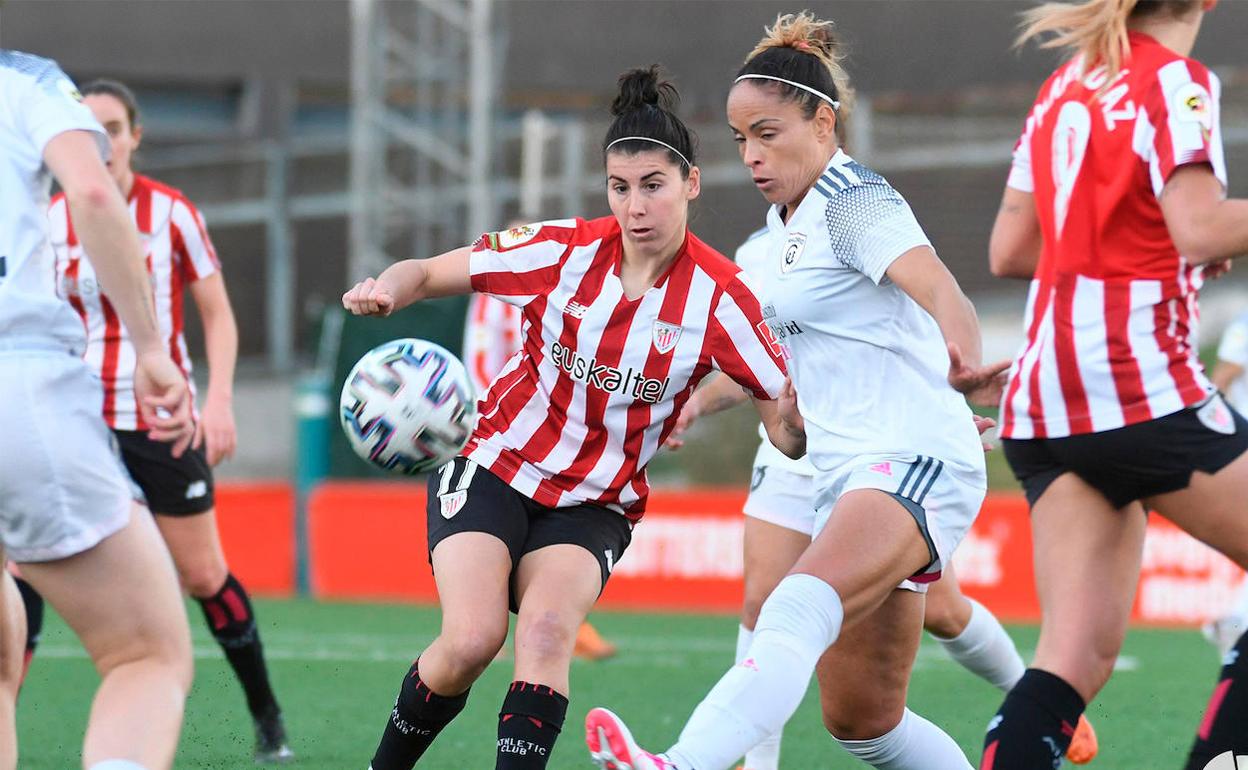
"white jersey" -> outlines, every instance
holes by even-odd
[[[768,212],[771,264],[759,275],[766,319],[775,337],[791,357],[787,363],[806,425],[808,455],[820,475],[832,474],[865,457],[879,455],[895,457],[928,456],[969,472],[985,472],[982,448],[966,401],[947,382],[949,361],[943,337],[933,317],[884,275],[893,261],[912,248],[931,245],[905,200],[881,177],[839,151],[786,224],[777,205]]]
[[[1220,341],[1217,353],[1217,359],[1248,369],[1248,311],[1237,316],[1225,330]],[[1244,372],[1227,387],[1226,398],[1230,405],[1242,414],[1248,414],[1248,372]]]
[[[738,248],[733,259],[757,283],[762,283],[765,270],[771,253],[769,249],[770,242],[768,228],[764,227],[749,236]],[[761,441],[754,460],[754,466],[771,468],[806,476],[814,476],[815,470],[807,456],[795,460],[785,455],[771,443],[764,426],[760,423],[758,431]]]
[[[96,138],[103,158],[109,149],[106,135],[90,111],[81,102],[76,88],[54,61],[15,51],[0,49],[0,258],[0,343],[15,348],[58,346],[81,349],[84,341],[83,325],[72,309],[56,295],[54,261],[49,241],[46,214],[52,177],[43,164],[44,148],[53,137],[70,130],[90,131]]]

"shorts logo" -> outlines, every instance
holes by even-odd
[[[870,466],[869,470],[891,477],[893,474],[890,462],[883,462]]]
[[[759,466],[754,469],[749,489],[750,493],[755,491],[762,485],[767,469],[765,466]]]
[[[656,320],[653,326],[653,340],[655,349],[661,354],[665,354],[671,351],[676,345],[681,335],[682,327],[678,325],[671,324]]]
[[[206,481],[202,480],[198,480],[189,484],[185,493],[185,499],[192,500],[206,496],[208,491]]]
[[[1236,426],[1232,413],[1221,397],[1215,394],[1209,401],[1197,410],[1197,417],[1209,429],[1225,435],[1233,435],[1236,431]]]
[[[807,239],[806,235],[799,233],[793,233],[787,239],[783,250],[780,268],[782,274],[790,272],[803,254]]]
[[[1248,768],[1248,755],[1240,755],[1236,756],[1233,752],[1229,751],[1219,755],[1212,760],[1205,766],[1204,770],[1238,770],[1242,768]]]
[[[466,502],[468,494],[467,490],[463,490],[439,496],[441,514],[444,518],[449,520],[462,510]]]
[[[613,549],[605,549],[604,554],[608,574],[613,573],[614,559]]]

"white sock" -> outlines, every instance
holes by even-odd
[[[1241,627],[1248,626],[1248,579],[1247,577],[1237,590],[1236,597],[1231,607],[1225,616],[1232,619]]]
[[[95,763],[87,770],[146,770],[143,766],[130,760],[115,759]]]
[[[938,727],[921,716],[906,709],[900,723],[892,730],[880,737],[868,740],[857,741],[837,739],[838,743],[858,759],[880,770],[974,770],[965,755],[952,738]]]
[[[778,770],[781,740],[783,728],[768,736],[746,753],[743,764],[744,770]],[[739,625],[735,662],[739,664],[744,660],[754,636],[754,631]]]
[[[1021,678],[1025,670],[1025,665],[1013,642],[995,616],[985,607],[973,599],[968,599],[973,609],[968,624],[961,634],[951,639],[943,639],[933,636],[953,659],[965,668],[1007,693]]]
[[[780,731],[801,702],[819,658],[838,637],[843,618],[843,608],[837,592],[828,584],[810,575],[798,574],[784,578],[763,605],[745,660],[725,674],[694,711],[675,746],[666,753],[678,767],[700,770],[725,770],[766,737]]]

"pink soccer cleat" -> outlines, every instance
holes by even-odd
[[[677,770],[676,766],[665,759],[639,748],[627,727],[618,716],[605,708],[594,708],[589,711],[586,718],[586,740],[591,758],[600,770]]]

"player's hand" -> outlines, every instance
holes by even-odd
[[[990,451],[994,448],[987,441],[982,439],[982,436],[989,430],[996,426],[995,420],[977,415],[973,415],[973,420],[977,430],[981,438],[981,444],[985,453]]]
[[[211,467],[233,456],[236,448],[237,436],[231,402],[228,398],[209,394],[195,429],[192,447],[197,449],[201,446],[205,447],[206,459]]]
[[[798,409],[796,392],[791,380],[787,377],[777,402],[779,416],[786,429],[795,436],[805,436],[804,420]]]
[[[947,345],[950,362],[948,382],[957,391],[965,395],[969,402],[978,406],[995,406],[999,404],[1007,379],[1007,373],[1011,363],[1008,359],[987,366],[973,367],[964,362],[959,346],[951,342]]]
[[[386,317],[394,310],[395,301],[393,292],[390,287],[378,280],[370,277],[357,284],[343,295],[342,303],[345,308],[355,315],[374,315]]]
[[[683,406],[671,433],[662,445],[669,450],[678,450],[683,447],[685,443],[683,435],[693,424],[701,414],[700,403],[695,393]]]
[[[139,354],[134,375],[134,388],[140,415],[149,426],[148,436],[154,440],[172,443],[171,453],[175,457],[180,457],[191,441],[195,431],[190,393],[183,373],[173,362],[164,350]]]
[[[1227,274],[1231,271],[1233,263],[1231,259],[1225,259],[1205,264],[1201,275],[1203,280],[1215,280]]]

